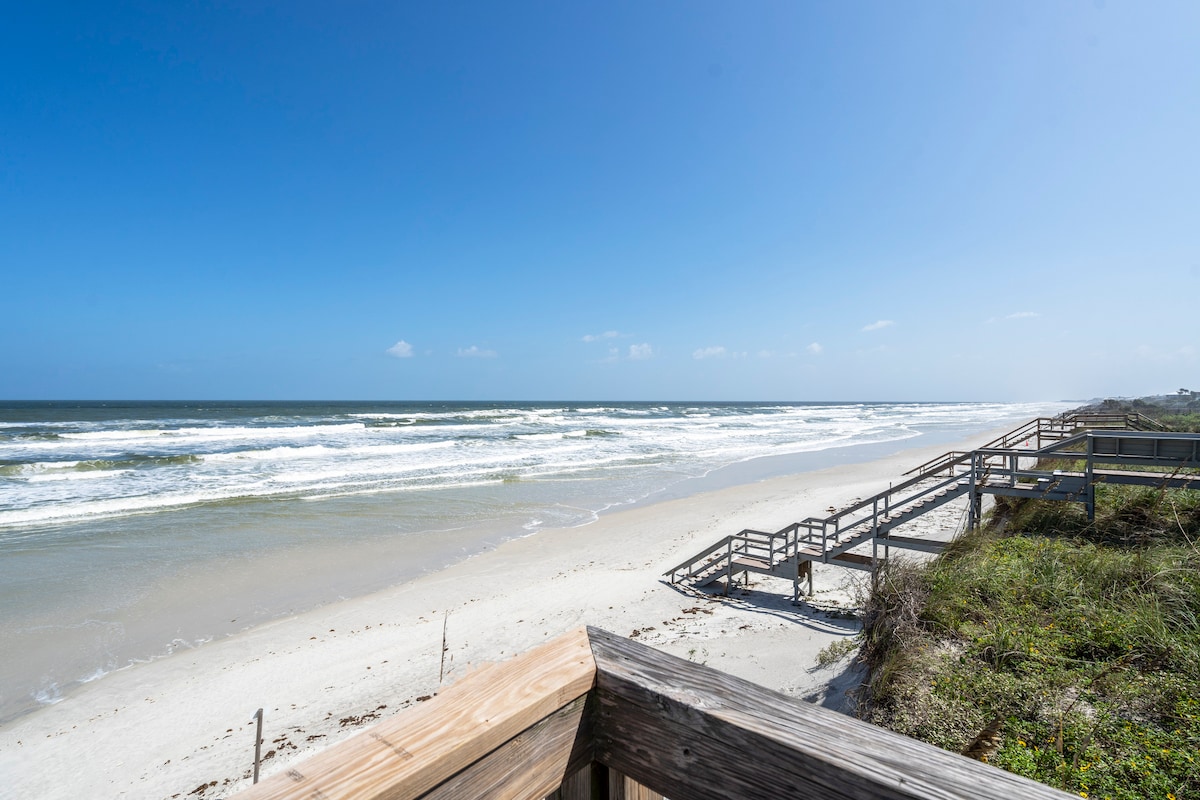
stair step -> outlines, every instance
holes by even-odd
[[[763,560],[745,557],[733,558],[732,564],[735,568],[761,570],[769,571],[772,567],[771,563]]]
[[[872,557],[849,553],[843,553],[830,559],[831,563],[837,563],[841,566],[851,567],[856,569],[871,570],[873,563]]]
[[[938,540],[923,539],[919,538],[895,536],[890,536],[878,538],[877,542],[886,546],[932,553],[940,553],[945,549],[946,543]]]

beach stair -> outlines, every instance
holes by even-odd
[[[1069,413],[1053,417],[1038,417],[981,446],[980,450],[996,449],[1015,450],[1039,450],[1049,445],[1091,430],[1123,430],[1153,432],[1166,432],[1167,428],[1156,420],[1136,412],[1132,413]],[[951,451],[907,471],[906,475],[930,476],[946,472],[970,459],[973,451]]]
[[[939,554],[948,542],[896,533],[896,529],[952,501],[967,497],[967,528],[977,524],[982,512],[981,499],[984,494],[1087,503],[1089,516],[1093,515],[1097,482],[1177,488],[1200,488],[1200,434],[1165,432],[1162,424],[1139,414],[1072,414],[1034,420],[971,452],[953,451],[906,472],[910,477],[869,498],[855,502],[824,517],[811,517],[771,533],[748,529],[727,536],[663,573],[669,584],[685,583],[701,588],[723,580],[725,594],[740,580],[745,584],[752,573],[791,579],[795,601],[804,581],[812,592],[812,564],[818,562],[874,572],[885,562],[892,548]],[[1087,462],[1085,472],[1037,469],[1043,459]],[[1137,470],[1105,469],[1096,465],[1137,465]]]
[[[811,590],[811,563],[819,562],[868,571],[876,568],[878,560],[873,548],[872,555],[850,552],[865,545],[892,547],[938,553],[945,544],[937,541],[897,535],[892,530],[965,494],[970,490],[970,481],[955,476],[938,481],[916,478],[823,518],[809,518],[774,532],[747,529],[725,537],[664,573],[670,583],[686,582],[697,587],[704,587],[722,580],[727,593],[740,576],[744,581],[751,574],[768,575],[793,580],[797,595],[800,582],[807,582]]]

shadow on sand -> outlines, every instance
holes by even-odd
[[[743,612],[768,616],[793,624],[805,630],[832,636],[853,637],[862,630],[858,607],[831,599],[802,597],[799,603],[792,602],[790,581],[765,579],[748,586],[737,584],[725,596],[723,583],[716,583],[700,588],[661,581],[683,596],[714,603],[720,603]],[[822,666],[815,664],[806,669],[811,673],[824,670],[830,674],[818,689],[802,696],[804,700],[838,712],[853,715],[857,706],[856,694],[867,674],[865,666],[849,652],[833,665]],[[842,594],[854,595],[852,590]]]

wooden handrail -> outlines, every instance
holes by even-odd
[[[733,563],[734,555],[749,555],[768,564],[765,570],[781,575],[792,568],[783,566],[793,558],[827,560],[865,542],[883,527],[891,528],[900,523],[885,518],[945,488],[960,496],[965,490],[951,488],[969,478],[975,487],[988,481],[993,474],[1007,474],[994,460],[1056,456],[1097,436],[1126,436],[1132,439],[1157,435],[1151,432],[1103,433],[1119,426],[1125,432],[1138,425],[1160,424],[1139,414],[1095,414],[1073,413],[1050,417],[1038,417],[972,451],[947,453],[905,473],[912,476],[875,494],[831,512],[824,518],[810,517],[774,533],[746,529],[723,540],[664,573],[674,584],[681,575],[687,580],[700,574],[710,581],[724,572],[729,584],[738,570]],[[1111,456],[1096,453],[1110,463],[1152,463],[1143,458],[1126,457],[1121,461],[1113,461]],[[1033,440],[1030,447],[1014,448],[1012,443]],[[741,562],[741,571],[764,569]],[[830,546],[830,529],[838,539]],[[944,474],[938,483],[922,485]]]
[[[1059,800],[1070,795],[1010,773],[593,628],[572,632],[506,663],[466,677],[434,699],[406,711],[269,778],[239,795],[240,800],[426,800],[455,798],[525,800],[599,800],[636,795],[681,800],[818,797],[830,800],[945,800],[949,798]]]
[[[443,691],[438,697],[374,726],[284,772],[272,776],[239,795],[239,800],[279,800],[305,798],[350,799],[430,797],[432,792],[507,743],[557,715],[557,723],[547,737],[556,744],[552,752],[538,753],[541,775],[521,774],[521,782],[530,784],[531,797],[545,797],[559,785],[568,767],[590,760],[590,753],[575,753],[575,733],[583,716],[584,698],[594,686],[596,669],[587,632],[580,629],[502,664],[481,668]],[[572,735],[564,741],[564,725]]]

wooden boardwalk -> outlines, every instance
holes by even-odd
[[[911,477],[871,497],[856,502],[825,517],[810,517],[773,533],[748,529],[729,535],[664,573],[669,582],[703,586],[723,580],[726,594],[738,579],[747,580],[750,574],[766,574],[793,581],[793,599],[798,601],[804,584],[810,594],[813,561],[868,571],[878,570],[893,548],[938,553],[947,542],[896,534],[895,529],[959,498],[967,498],[966,528],[979,524],[984,494],[1084,503],[1093,517],[1096,485],[1103,483],[1179,488],[1200,488],[1200,434],[1170,433],[1155,421],[1138,414],[1072,414],[1050,418],[1038,418],[973,451],[947,453],[905,473]],[[1050,459],[1084,463],[1083,471],[1046,470],[1028,467]]]

